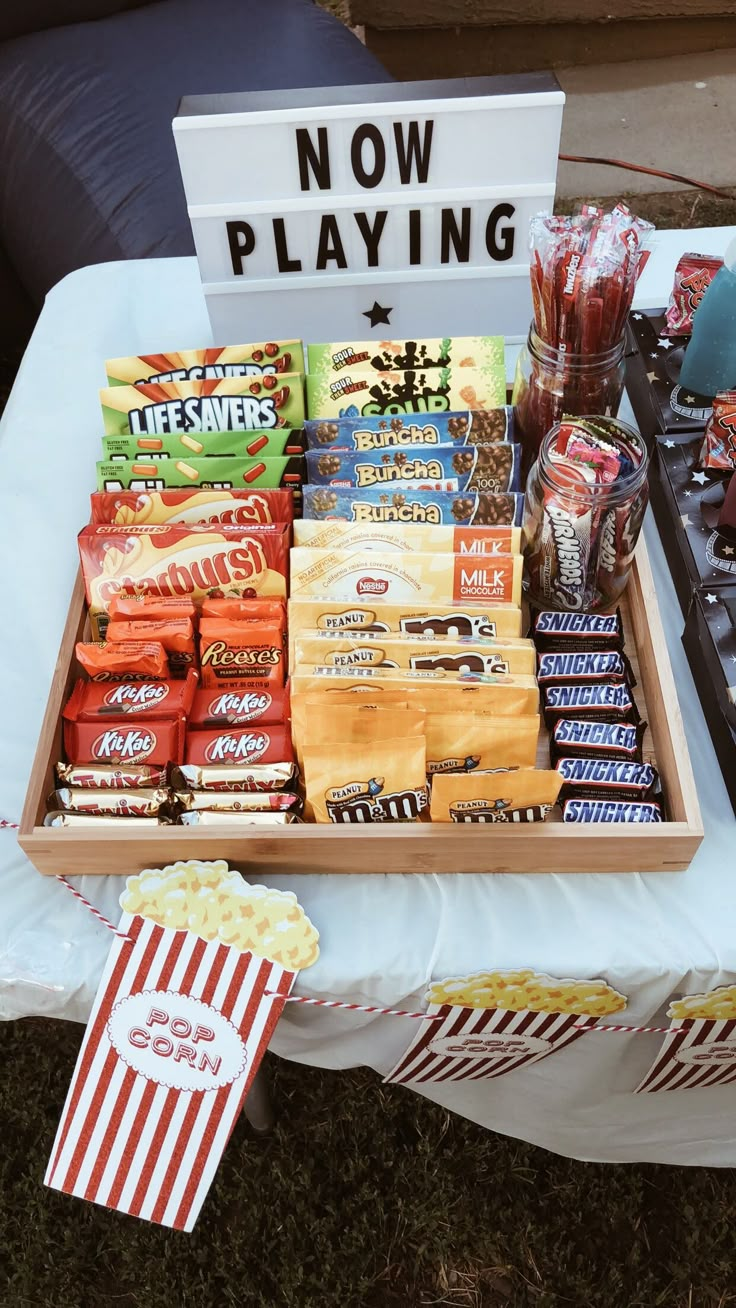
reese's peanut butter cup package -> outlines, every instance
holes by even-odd
[[[285,677],[285,656],[282,627],[279,622],[236,621],[220,618],[203,618],[200,622],[200,654],[201,680],[203,687],[230,686],[245,678],[255,680],[270,688],[283,688]]]
[[[158,385],[167,396],[173,384],[184,382],[217,382],[227,379],[283,373],[302,372],[304,360],[302,342],[297,340],[225,346],[221,348],[209,347],[154,354],[146,356],[129,356],[106,360],[105,368],[109,385]]]
[[[361,451],[421,444],[488,444],[514,441],[513,407],[508,406],[487,410],[446,411],[441,413],[385,416],[368,415],[358,418],[321,419],[305,419],[304,430],[308,447],[314,449],[328,448]]]
[[[473,823],[509,822],[527,823],[543,820],[557,800],[562,782],[561,778],[552,770],[523,769],[465,773],[452,773],[435,775],[432,782],[431,819],[438,822]]]
[[[327,704],[334,689],[362,692],[367,687],[376,703],[380,703],[383,691],[400,691],[405,698],[408,706],[428,711],[479,711],[502,716],[535,715],[539,709],[539,692],[535,677],[505,675],[468,679],[459,674],[387,669],[380,667],[368,668],[297,668],[291,675],[292,707],[300,695],[325,695]]]
[[[301,519],[294,523],[294,545],[312,548],[346,548],[351,547],[382,552],[436,552],[458,554],[506,555],[520,552],[521,528],[508,526],[492,527],[458,527],[427,524],[322,522],[314,519]]]
[[[314,343],[307,346],[308,371],[314,376],[331,379],[342,375],[349,371],[372,372],[383,372],[395,370],[441,368],[449,366],[472,368],[504,365],[504,338],[500,336],[483,337],[427,338],[418,340],[398,341],[393,340],[326,343]]]
[[[540,719],[536,714],[512,718],[437,712],[426,714],[427,774],[433,778],[437,775],[452,772],[470,772],[504,768],[535,768]]]
[[[294,515],[294,496],[291,489],[198,489],[179,488],[170,490],[95,492],[91,493],[91,522],[95,524],[132,525],[182,525],[217,524],[232,526],[247,526],[292,522]]]
[[[375,450],[353,452],[307,450],[305,456],[309,483],[315,485],[389,489],[406,484],[418,484],[431,487],[435,484],[449,483],[448,490],[495,493],[518,492],[520,487],[520,445],[507,443],[478,446],[428,445],[386,452]]]
[[[393,604],[404,602],[440,604],[485,603],[520,603],[521,593],[522,559],[520,555],[503,555],[499,556],[420,553],[405,556],[395,553],[366,552],[358,548],[315,550],[300,547],[292,549],[290,559],[292,596],[350,602],[370,601]]]
[[[155,436],[171,432],[203,433],[271,430],[278,427],[301,427],[304,417],[303,378],[297,373],[279,375],[267,374],[257,378],[231,378],[216,382],[214,386],[202,381],[178,382],[166,388],[174,394],[164,395],[157,384],[136,386],[124,385],[103,388],[100,392],[105,436],[144,435]]]
[[[424,415],[451,410],[487,410],[504,406],[506,399],[506,378],[503,360],[471,368],[454,365],[434,369],[422,368],[365,372],[348,368],[336,376],[326,377],[308,373],[306,379],[308,413],[322,418],[378,415],[396,416],[416,413]]]
[[[305,485],[302,489],[304,519],[308,520],[414,524],[495,526],[502,525],[520,526],[522,522],[524,495],[513,491],[504,493],[427,489],[405,482],[399,487],[389,489],[379,487],[358,489],[354,487]]]
[[[399,634],[384,636],[378,633],[297,632],[294,637],[294,666],[321,665],[329,667],[346,667],[377,666],[423,670],[444,670],[477,675],[496,674],[534,675],[536,658],[533,644],[527,640],[479,641],[473,638],[454,640],[447,638],[436,639]]]
[[[428,796],[425,771],[425,742],[423,736],[352,744],[330,744],[322,746],[307,746],[304,750],[304,770],[307,801],[318,823],[349,823],[358,824],[393,821],[416,821],[428,807]]]

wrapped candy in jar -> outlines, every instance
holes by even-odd
[[[528,600],[535,606],[573,611],[602,611],[614,606],[626,585],[648,498],[648,454],[643,440],[636,430],[612,418],[591,418],[565,421],[556,425],[546,434],[528,478],[524,505],[523,538],[528,578]]]

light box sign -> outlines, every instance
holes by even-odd
[[[184,98],[173,128],[206,300],[216,342],[301,336],[305,340],[364,339],[369,332],[396,337],[500,334],[512,339],[524,338],[531,318],[527,236],[530,216],[553,205],[564,96],[552,74],[546,74]]]

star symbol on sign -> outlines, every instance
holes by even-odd
[[[718,597],[712,593],[708,593],[705,597],[706,602],[707,602],[711,605],[717,602]]]
[[[389,316],[392,311],[392,307],[387,307],[379,305],[375,300],[372,306],[369,310],[363,312],[362,316],[366,316],[369,320],[370,326],[375,327],[381,324],[390,325]]]
[[[660,337],[657,342],[658,346],[664,349],[668,349],[672,348],[672,341],[666,338]]]
[[[665,447],[666,448],[670,449],[675,448],[675,442],[671,440],[667,440],[663,442]]]
[[[691,525],[689,515],[684,513],[681,517],[681,525],[684,527]]]
[[[695,403],[695,397],[689,393],[688,395],[684,396],[684,403],[691,405]]]
[[[724,546],[723,551],[724,555],[729,556],[733,556],[735,552],[734,547],[728,546]]]
[[[709,480],[709,479],[704,472],[701,471],[693,474],[691,480],[698,482],[702,485],[705,485]]]

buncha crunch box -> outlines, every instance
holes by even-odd
[[[504,406],[506,401],[506,380],[504,365],[490,364],[484,368],[449,367],[376,373],[363,373],[349,370],[332,378],[306,375],[308,413],[311,418],[356,417],[367,415],[396,415],[416,413],[429,414],[451,410],[489,410]]]
[[[497,409],[481,410],[448,411],[431,415],[399,416],[366,415],[362,417],[330,419],[326,418],[306,419],[304,425],[307,446],[314,449],[356,450],[385,449],[393,446],[455,444],[488,444],[514,440],[513,408],[505,406]]]
[[[315,485],[390,488],[398,483],[451,483],[450,489],[498,493],[520,490],[520,445],[501,443],[492,445],[456,447],[452,445],[415,446],[407,450],[348,452],[307,450],[305,456],[309,482]]]
[[[504,337],[490,337],[432,338],[413,341],[370,341],[309,344],[307,352],[309,373],[322,379],[332,379],[348,371],[373,372],[399,371],[445,367],[449,365],[473,368],[504,367]]]
[[[109,386],[126,385],[157,384],[166,389],[172,384],[193,381],[214,381],[263,374],[303,372],[303,349],[301,340],[284,341],[193,349],[142,356],[129,356],[107,360],[105,366]]]
[[[139,387],[123,385],[100,389],[105,436],[156,436],[177,431],[189,434],[268,430],[278,427],[301,427],[304,418],[303,379],[299,373],[279,375],[267,374],[259,378],[233,378],[212,384],[205,382],[181,382],[167,389],[176,391],[174,395],[164,395],[160,387],[144,385]]]
[[[354,523],[397,523],[441,525],[521,526],[524,496],[520,493],[445,492],[415,488],[409,481],[390,491],[381,487],[357,489],[338,486],[303,486],[303,518],[321,521],[344,521]]]

